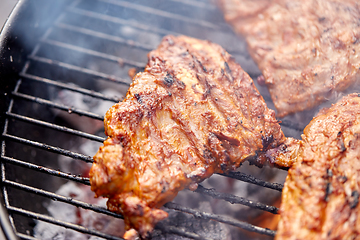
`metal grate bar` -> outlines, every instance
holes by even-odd
[[[41,42],[54,46],[64,48],[72,50],[89,55],[97,57],[100,57],[105,59],[123,64],[125,64],[136,67],[143,67],[147,64],[143,63],[129,60],[112,55],[92,50],[69,44],[54,40],[47,39],[45,39]],[[79,68],[73,65],[71,65],[77,68]],[[100,73],[98,74],[104,74],[102,73],[98,72]]]
[[[2,185],[2,190],[4,201],[5,207],[7,207],[10,205],[9,202],[9,198],[8,193],[6,187]],[[5,163],[1,161],[0,165],[1,167],[1,184],[6,178],[5,167]],[[11,225],[14,230],[15,234],[17,232],[14,221],[13,217],[9,213],[9,220]],[[1,151],[1,155],[2,157],[5,153],[5,141],[2,141]]]
[[[50,169],[27,163],[21,162],[22,161],[12,159],[7,157],[2,157],[6,160],[13,163],[20,165],[26,166],[30,168],[38,170],[49,173],[52,175],[57,176],[61,176],[71,180],[76,180],[74,181],[80,182],[87,185],[90,185],[88,178],[78,177],[71,175],[63,173]],[[49,193],[48,197],[53,198],[57,198],[56,194]],[[16,183],[11,183],[12,186],[13,185],[16,187],[26,188]],[[255,204],[249,207],[251,207],[262,209],[261,205],[259,208],[259,204]],[[214,220],[221,219],[221,216],[215,215],[213,213]],[[198,212],[197,217],[200,213],[200,216],[208,216],[204,213],[197,211]],[[57,199],[67,202],[70,200],[66,198],[62,199]],[[234,223],[231,225],[237,226],[242,225],[239,223]],[[176,209],[182,211],[189,213],[186,209]],[[27,190],[32,191],[36,191],[38,190],[33,190],[31,187],[26,189]],[[41,192],[46,195],[48,193],[45,191]],[[10,183],[9,181],[5,181],[6,184],[10,184]],[[172,207],[170,207],[166,205],[166,207],[170,208]],[[173,203],[168,203],[171,204]],[[219,221],[222,222],[224,221]]]
[[[106,140],[106,138],[105,138],[91,134],[76,130],[67,127],[61,126],[47,122],[28,117],[13,113],[6,113],[6,115],[12,118],[20,120],[25,122],[32,123],[37,125],[46,127],[52,129],[72,134],[78,136],[86,138],[92,140],[100,142],[102,142]]]
[[[95,205],[85,203],[72,199],[39,189],[20,184],[8,180],[4,180],[4,184],[10,186],[21,189],[26,191],[31,192],[64,202],[91,210],[101,213],[119,218],[123,217],[119,214],[111,212],[106,209],[99,207]],[[178,235],[195,239],[206,239],[194,233],[188,232],[184,229],[171,226],[166,226],[166,228],[162,227],[161,223],[159,223],[156,228],[161,230],[162,232],[169,233],[174,233]],[[26,214],[22,214],[36,219],[45,220],[40,218],[43,217],[54,220],[61,223],[69,224],[69,223],[61,221],[56,220],[52,218],[42,215],[30,212],[32,215]],[[30,239],[32,240],[36,238],[28,236],[24,234],[19,234],[17,235],[25,239]],[[85,228],[81,229],[86,229],[84,233],[90,234],[94,234],[94,233]],[[64,226],[51,221],[46,221],[48,222],[53,223],[57,225]],[[76,229],[72,228],[72,229],[77,230],[79,225],[74,225]],[[12,210],[10,206],[8,204],[8,209]],[[84,184],[90,185],[88,182]],[[16,213],[20,213],[17,210]],[[56,173],[52,175],[57,175]],[[39,215],[42,217],[38,217]],[[18,209],[21,210],[23,209]],[[112,238],[107,238],[110,239]]]
[[[45,167],[30,163],[26,162],[20,160],[5,156],[2,156],[1,159],[9,163],[24,167],[41,172],[46,173],[50,175],[60,177],[65,179],[70,180],[87,185],[90,185],[89,178],[82,177],[70,174],[55,170]]]
[[[40,104],[55,108],[66,111],[70,114],[70,113],[74,113],[84,116],[103,121],[104,117],[90,112],[81,110],[68,106],[61,104],[55,103],[51,101],[40,98],[25,94],[21,93],[13,92],[12,95],[16,97],[28,100]]]
[[[287,120],[281,120],[283,121],[279,122],[280,125],[286,127],[293,129],[302,133],[304,129],[303,127],[299,127],[301,126],[297,123]]]
[[[278,210],[276,207],[266,205],[261,203],[255,202],[245,199],[244,198],[235,196],[231,194],[227,194],[221,193],[218,192],[213,189],[207,189],[199,185],[198,189],[195,191],[200,193],[205,194],[218,199],[222,199],[228,201],[232,203],[237,203],[251,207],[267,211],[276,214]],[[52,150],[58,150],[58,148],[54,147],[53,146]],[[70,154],[74,154],[74,153],[70,151],[66,151]],[[42,148],[45,148],[50,150],[46,144],[46,146]],[[255,177],[252,180],[256,181]],[[23,140],[26,141],[26,140],[27,139]],[[89,155],[88,158],[90,158]]]
[[[2,231],[0,232],[0,236],[5,237],[5,239],[10,240],[16,240],[17,238],[13,229],[13,227],[8,216],[8,214],[5,210],[4,205],[3,207],[3,202],[4,201],[0,200],[0,205],[1,203],[0,210],[0,227]],[[1,194],[0,196],[2,196]]]
[[[131,47],[134,47],[149,51],[150,51],[154,48],[152,46],[148,46],[142,43],[139,43],[132,40],[127,40],[123,38],[116,36],[100,32],[85,28],[75,26],[63,23],[57,23],[56,26],[60,28],[80,33],[91,36],[93,36],[107,40],[110,40],[119,43],[125,44]]]
[[[193,18],[190,18],[180,15],[173,13],[168,12],[145,6],[125,1],[117,0],[101,0],[99,1],[105,2],[116,5],[126,8],[133,9],[142,12],[148,13],[167,18],[181,21],[185,23],[188,23],[198,25],[212,29],[221,31],[220,27],[210,22],[197,19],[195,22]]]
[[[162,37],[169,34],[174,35],[180,35],[184,34],[182,33],[171,31],[153,26],[145,25],[138,22],[130,21],[116,17],[114,17],[107,15],[86,10],[75,8],[69,8],[68,11],[77,14],[101,20],[111,22],[122,25],[130,26],[137,29],[151,33],[153,33],[157,34],[161,37]],[[225,48],[231,55],[244,54],[244,51],[240,51],[237,49],[229,49]],[[145,49],[150,47],[145,46],[147,47],[142,47]]]
[[[265,211],[267,211],[274,214],[278,214],[278,208],[261,203],[245,199],[246,198],[239,197],[232,194],[228,194],[222,193],[219,192],[214,189],[208,189],[203,187],[200,184],[195,192],[202,194],[207,195],[213,198],[220,199],[227,201],[233,204],[240,204]]]
[[[214,5],[205,3],[203,2],[192,0],[171,0],[169,1],[184,3],[182,4],[187,4],[191,6],[194,6],[204,8],[211,10],[214,10],[216,7]]]
[[[103,73],[89,69],[80,67],[70,64],[50,59],[42,57],[30,55],[28,58],[29,59],[40,62],[55,66],[57,66],[65,68],[69,70],[72,70],[84,73],[89,75],[113,82],[118,82],[116,83],[128,85],[130,84],[128,80],[121,78],[120,78],[116,76]]]
[[[232,204],[241,204],[250,207],[266,211],[275,214],[277,214],[279,209],[273,206],[271,206],[261,203],[246,199],[242,197],[236,196],[232,194],[217,192],[214,188],[208,189],[200,185],[198,185],[198,187],[195,191],[195,192],[210,196],[217,199],[221,199],[229,202]]]
[[[20,239],[33,240],[39,240],[36,238],[22,233],[18,233],[16,234]]]
[[[264,181],[260,179],[254,177],[250,175],[240,172],[228,172],[230,173],[222,174],[218,174],[227,177],[233,178],[238,180],[254,184],[259,186],[268,188],[273,189],[278,191],[282,191],[283,187],[283,185],[279,183],[272,183]]]
[[[113,22],[114,23],[133,27],[145,31],[159,34],[164,35],[171,34],[175,35],[179,35],[180,33],[175,32],[156,27],[157,26],[151,26],[132,21],[127,20],[116,17],[111,16],[104,14],[94,12],[77,8],[69,8],[68,11],[71,12],[81,15],[94,18],[105,21]]]
[[[199,185],[198,190],[195,191],[199,193],[205,194],[214,198],[221,199],[233,203],[240,204],[266,211],[276,214],[278,210],[278,208],[260,203],[247,200],[243,198],[228,194],[223,194],[218,192],[213,189],[207,189]],[[36,165],[7,157],[3,157],[3,159],[11,163],[23,166],[28,168],[33,169],[50,174],[55,176],[59,176],[67,179],[76,181],[82,183],[86,185],[90,185],[89,178],[75,176],[51,169],[44,167],[40,167]]]
[[[55,218],[50,217],[45,215],[36,213],[20,208],[9,206],[7,208],[9,212],[10,212],[26,216],[35,219],[47,222],[56,225],[72,229],[76,231],[81,232],[85,234],[89,234],[107,239],[122,240],[123,238],[116,237],[111,235],[105,234],[101,232],[94,230],[89,229],[82,226],[55,219]],[[174,227],[169,225],[168,229],[163,229],[159,227],[159,228],[165,232],[170,232],[178,234],[178,235],[187,237],[191,237],[195,239],[207,239],[197,235],[199,234],[192,233],[185,231],[181,228]]]
[[[255,226],[246,222],[239,221],[229,217],[225,216],[216,215],[216,214],[202,212],[191,208],[181,206],[181,205],[175,203],[169,202],[171,203],[166,203],[164,206],[170,209],[186,212],[195,216],[196,217],[204,219],[209,219],[228,224],[250,231],[262,234],[271,236],[275,236],[276,232],[272,230]]]
[[[4,182],[5,185],[20,189],[28,192],[33,193],[59,201],[73,205],[77,207],[81,207],[85,209],[88,209],[93,211],[111,216],[118,218],[123,219],[123,215],[117,214],[106,209],[92,204],[85,203],[81,201],[76,200],[69,197],[65,197],[57,194],[40,189],[17,183],[12,181],[6,180]],[[163,230],[161,231],[166,232],[175,233],[183,236],[190,237],[196,239],[204,239],[204,238],[196,234],[190,232],[186,232],[185,229],[181,229],[171,226],[168,230],[168,225],[166,228],[161,226],[161,223],[157,228]]]
[[[260,210],[267,211],[274,214],[278,214],[278,208],[261,203],[245,199],[246,198],[239,197],[231,194],[227,194],[218,192],[214,189],[208,189],[203,187],[200,184],[195,192],[202,194],[207,195],[213,198],[224,200],[229,202],[233,204],[239,204],[251,207],[251,208],[255,208]],[[88,184],[90,185],[89,181]]]
[[[94,230],[89,229],[82,226],[67,222],[59,220],[56,219],[42,214],[32,212],[24,209],[11,206],[6,207],[10,212],[26,216],[35,219],[43,221],[50,223],[67,228],[69,228],[82,233],[89,234],[107,239],[116,240],[121,240],[124,238],[121,238],[113,236]]]
[[[177,234],[177,235],[186,237],[194,239],[205,240],[212,240],[204,237],[194,233],[188,232],[187,232],[185,228],[180,228],[172,226],[166,226],[166,227],[162,225],[160,221],[156,226],[156,229],[160,229],[163,233],[172,233]]]
[[[93,97],[108,101],[117,102],[121,101],[122,99],[121,98],[113,97],[109,97],[102,94],[101,93],[86,89],[83,88],[70,85],[68,83],[64,83],[52,80],[34,75],[26,73],[20,73],[19,75],[24,78],[35,81],[54,86],[64,89],[70,90],[79,93]]]
[[[77,159],[81,160],[88,163],[92,163],[93,161],[91,157],[78,153],[77,153],[67,150],[61,148],[38,142],[15,136],[8,134],[2,134],[3,138],[5,138],[18,142],[32,146],[42,149],[52,152],[60,154]]]
[[[51,200],[59,201],[73,205],[77,207],[82,207],[80,208],[91,210],[96,212],[123,219],[123,216],[110,211],[102,207],[92,204],[87,203],[74,199],[70,197],[66,197],[47,191],[40,189],[15,182],[9,180],[5,180],[3,183],[8,186],[10,186],[28,192],[33,193],[49,198],[53,199]]]

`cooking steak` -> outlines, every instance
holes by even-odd
[[[345,97],[330,108],[321,111],[310,123],[305,129],[294,165],[290,168],[283,191],[280,212],[281,216],[276,237],[277,240],[286,239],[360,239],[360,207],[359,203],[360,183],[360,94],[352,94]]]
[[[125,237],[133,237],[135,228],[144,238],[150,233],[157,222],[167,217],[167,213],[159,208],[167,202],[172,200],[181,189],[188,188],[195,191],[198,183],[215,173],[221,173],[236,169],[244,161],[248,159],[264,158],[266,151],[276,147],[286,140],[275,117],[275,112],[267,107],[252,80],[224,49],[216,44],[183,36],[176,37],[166,36],[157,49],[148,54],[148,63],[144,71],[135,76],[124,101],[116,104],[107,111],[104,122],[107,139],[94,157],[94,162],[90,172],[91,189],[99,196],[109,197],[107,205],[110,210],[123,214],[127,230]]]
[[[250,54],[256,62],[264,77],[272,99],[277,110],[277,116],[282,117],[286,115],[314,107],[334,95],[336,91],[343,91],[360,79],[360,5],[358,0],[247,0],[218,0],[223,10],[226,20],[233,26],[235,30],[246,38]]]

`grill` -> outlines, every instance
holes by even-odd
[[[53,216],[47,207],[56,202],[119,219],[123,217],[89,201],[76,200],[75,197],[62,195],[57,190],[62,186],[70,182],[89,188],[89,180],[84,169],[88,168],[92,164],[91,150],[82,150],[84,145],[90,145],[97,149],[105,139],[102,128],[103,112],[99,112],[100,106],[110,106],[120,100],[131,82],[128,72],[133,69],[138,71],[145,67],[147,52],[157,47],[162,37],[168,34],[182,34],[203,39],[207,39],[222,45],[253,78],[257,77],[260,73],[248,55],[244,41],[236,36],[223,20],[222,15],[213,2],[204,0],[189,1],[169,0],[154,1],[140,0],[133,1],[111,0],[100,0],[96,1],[79,0],[67,1],[66,5],[54,6],[49,12],[54,21],[41,19],[39,23],[39,31],[43,35],[28,47],[20,46],[26,56],[26,61],[17,63],[21,65],[16,75],[17,79],[10,91],[5,93],[9,101],[3,119],[3,127],[1,151],[1,182],[4,204],[9,214],[10,225],[19,239],[37,239],[34,228],[40,221],[84,234],[88,239],[92,236],[108,239],[122,239],[97,229],[85,226]],[[259,239],[270,239],[275,235],[275,231],[249,223],[250,216],[258,216],[265,212],[278,214],[278,208],[267,203],[263,196],[263,201],[253,200],[248,196],[224,192],[220,189],[210,187],[212,178],[220,179],[234,183],[240,182],[247,188],[273,192],[279,198],[283,185],[260,176],[286,175],[286,171],[266,168],[262,169],[250,165],[226,175],[216,175],[200,185],[194,193],[187,190],[183,191],[191,197],[224,204],[243,205],[242,216],[235,217],[202,210],[178,201],[167,203],[164,207],[169,211],[189,216],[199,222],[217,222],[227,226],[235,227],[236,231],[254,232],[255,235],[240,233],[250,238]],[[175,224],[165,220],[156,226],[154,238],[161,236],[184,237],[194,239],[212,239],[184,225]],[[302,128],[290,122],[282,122],[285,135],[299,137]],[[272,104],[265,87],[257,86],[271,108]],[[7,60],[16,64],[17,56],[10,54]],[[24,7],[40,7],[25,1]],[[8,239],[15,238],[11,232],[6,231]],[[63,167],[65,162],[74,168]],[[1,216],[5,228],[7,222]]]

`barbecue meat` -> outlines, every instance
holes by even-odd
[[[282,201],[280,209],[281,218],[275,240],[290,239],[360,239],[360,207],[359,203],[360,183],[360,94],[352,94],[345,97],[330,108],[319,113],[304,130],[296,161],[289,171],[282,194]]]
[[[165,203],[172,200],[179,191],[187,187],[194,190],[199,182],[217,172],[225,172],[236,169],[244,160],[262,156],[269,149],[279,146],[285,138],[275,117],[275,112],[267,107],[262,97],[256,89],[252,80],[224,49],[216,44],[183,36],[176,37],[166,36],[158,48],[147,55],[149,60],[144,72],[136,75],[124,101],[116,104],[105,115],[105,131],[108,137],[95,156],[90,173],[91,188],[97,195],[109,198],[107,205],[110,210],[123,214],[127,229],[134,228],[144,237],[151,232],[156,222],[167,217],[167,213],[159,208]]]
[[[297,158],[301,140],[288,137],[283,144],[282,144],[275,148],[267,150],[264,159],[258,158],[255,160],[256,164],[261,166],[265,163],[268,163],[273,166],[278,166],[276,167],[287,169],[291,167],[295,162]]]
[[[246,38],[250,54],[256,62],[264,77],[279,117],[314,107],[333,95],[338,91],[343,91],[360,79],[360,5],[358,0],[218,0],[224,12],[225,19],[233,26],[235,30]]]

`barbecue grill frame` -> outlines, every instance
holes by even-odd
[[[18,44],[16,42],[17,37],[12,34],[20,23],[19,19],[22,14],[28,14],[26,12],[28,1],[19,0],[16,4],[0,32],[0,109],[1,113],[0,118],[0,124],[1,132],[3,132],[5,124],[5,113],[7,110],[11,98],[10,93],[14,87],[18,78],[18,73],[21,69],[25,61],[26,57],[23,53],[19,55],[22,51],[22,49],[17,48]],[[3,192],[1,189],[0,198],[0,223],[2,234],[8,240],[17,240],[18,238],[15,233],[12,225],[9,219],[9,214],[5,206]],[[10,56],[18,56],[18,61],[12,62],[11,63]],[[4,186],[1,182],[1,188]]]
[[[91,157],[76,153],[56,147],[7,134],[7,121],[10,119],[16,119],[61,131],[69,132],[69,133],[100,142],[104,140],[104,138],[50,123],[30,118],[11,112],[11,103],[13,99],[20,98],[82,115],[86,115],[92,118],[102,120],[102,116],[100,116],[51,102],[35,97],[24,94],[17,91],[22,79],[29,79],[33,81],[37,81],[51,85],[93,96],[100,99],[110,100],[115,102],[119,99],[105,97],[101,94],[90,91],[47,79],[27,74],[26,69],[26,62],[28,58],[36,60],[37,56],[31,54],[39,40],[51,23],[37,28],[36,32],[26,31],[20,36],[14,34],[22,24],[34,24],[26,20],[29,15],[36,19],[43,17],[30,12],[29,9],[33,9],[41,1],[40,5],[45,6],[49,5],[49,1],[43,0],[21,0],[16,5],[0,36],[0,71],[1,117],[0,122],[3,134],[2,136],[1,167],[2,177],[1,186],[3,190],[5,202],[5,206],[10,215],[14,212],[24,215],[50,222],[79,231],[110,238],[109,236],[77,226],[64,223],[55,219],[14,207],[8,204],[5,187],[11,187],[21,189],[27,192],[31,192],[87,209],[121,218],[121,215],[113,213],[107,210],[94,205],[71,199],[40,189],[38,189],[11,181],[4,178],[5,174],[4,163],[6,162],[49,174],[84,184],[89,185],[89,180],[85,178],[65,173],[33,164],[10,158],[5,155],[5,141],[14,141],[29,145],[68,156],[88,162],[92,162]],[[257,227],[250,224],[213,214],[209,214],[185,207],[172,203],[167,203],[165,207],[178,210],[192,214],[199,218],[212,219],[222,222],[267,235],[274,236],[274,231]],[[197,191],[203,194],[207,194],[215,198],[226,199],[231,202],[237,202],[249,206],[264,210],[276,214],[278,209],[272,206],[268,206],[264,204],[253,202],[243,198],[231,195],[222,194],[210,189],[206,189],[200,185]],[[231,173],[226,175],[222,175],[279,191],[283,190],[281,184],[266,182],[243,173]],[[33,239],[22,233],[14,233],[14,224],[5,220],[10,218],[1,216],[0,220],[2,228],[9,240],[17,239],[17,236],[26,239]],[[196,234],[188,232],[175,228],[165,229],[159,224],[158,228],[162,229],[167,232],[171,232],[197,239],[201,237]],[[24,38],[29,39],[29,48],[20,47],[19,38]],[[136,67],[140,67],[136,63],[128,62]],[[8,215],[6,212],[0,211],[0,214]],[[32,29],[35,26],[28,26]],[[120,78],[118,82],[123,82]],[[15,57],[16,61],[12,61]]]

